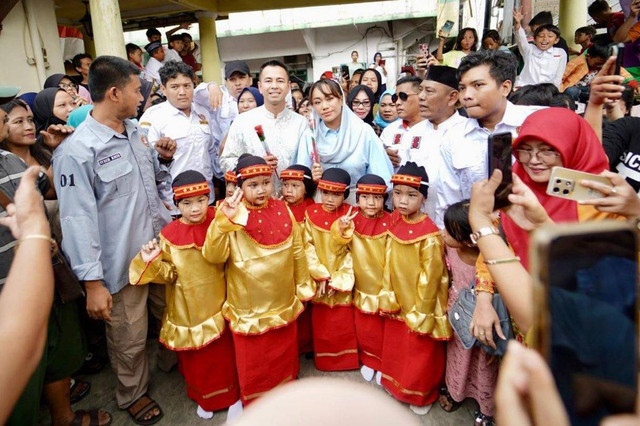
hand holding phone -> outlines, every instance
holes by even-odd
[[[623,60],[624,56],[624,51],[625,47],[624,43],[617,43],[619,44],[612,45],[609,50],[609,56],[616,56],[616,60],[614,72],[614,75],[620,75]]]

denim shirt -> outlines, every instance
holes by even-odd
[[[59,199],[64,251],[77,278],[82,281],[102,280],[106,288],[114,295],[129,283],[128,268],[131,260],[145,243],[157,236],[161,229],[171,221],[169,211],[161,201],[158,191],[165,190],[171,179],[168,168],[159,164],[156,152],[136,125],[129,120],[124,120],[125,134],[121,134],[98,122],[90,115],[56,150],[52,158],[55,188]]]

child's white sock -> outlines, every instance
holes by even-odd
[[[431,404],[424,406],[420,406],[410,405],[410,408],[415,414],[420,415],[426,415],[430,410],[432,406],[432,404]]]
[[[376,383],[377,385],[382,386],[381,383],[382,373],[379,371],[378,371],[375,376]]]
[[[232,406],[229,407],[227,415],[227,423],[230,423],[240,417],[243,412],[243,405],[241,400],[239,398],[239,400],[235,402]]]
[[[372,380],[375,373],[375,370],[374,370],[367,366],[363,365],[360,370],[361,374],[366,381],[369,382]]]
[[[207,411],[200,406],[198,404],[197,411],[197,415],[201,418],[207,420],[211,419],[214,415],[214,412],[212,411]]]

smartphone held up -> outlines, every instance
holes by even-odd
[[[488,177],[490,178],[495,169],[499,169],[502,173],[502,180],[495,193],[495,210],[509,206],[508,196],[511,192],[512,182],[512,136],[510,132],[491,134],[488,139]]]

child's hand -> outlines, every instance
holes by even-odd
[[[221,209],[227,218],[232,219],[235,217],[238,211],[239,205],[243,197],[243,193],[240,187],[238,187],[232,196],[226,198],[221,205]]]
[[[346,215],[338,219],[338,228],[341,235],[344,235],[347,230],[349,229],[354,218],[358,215],[358,211],[352,214],[352,206],[350,206],[348,211]]]
[[[161,251],[160,246],[159,247],[156,237],[154,239],[143,245],[140,252],[142,260],[147,263],[153,260]]]
[[[518,9],[514,9],[513,13],[514,23],[516,30],[519,30],[522,21],[524,17],[524,13],[523,12],[524,6],[522,6]]]
[[[312,169],[312,178],[313,182],[317,182],[321,179],[323,171],[323,170],[322,166],[318,163],[317,162],[313,164]]]
[[[316,291],[317,296],[322,296],[325,294],[326,288],[327,280],[325,280],[317,282],[317,293]]]

